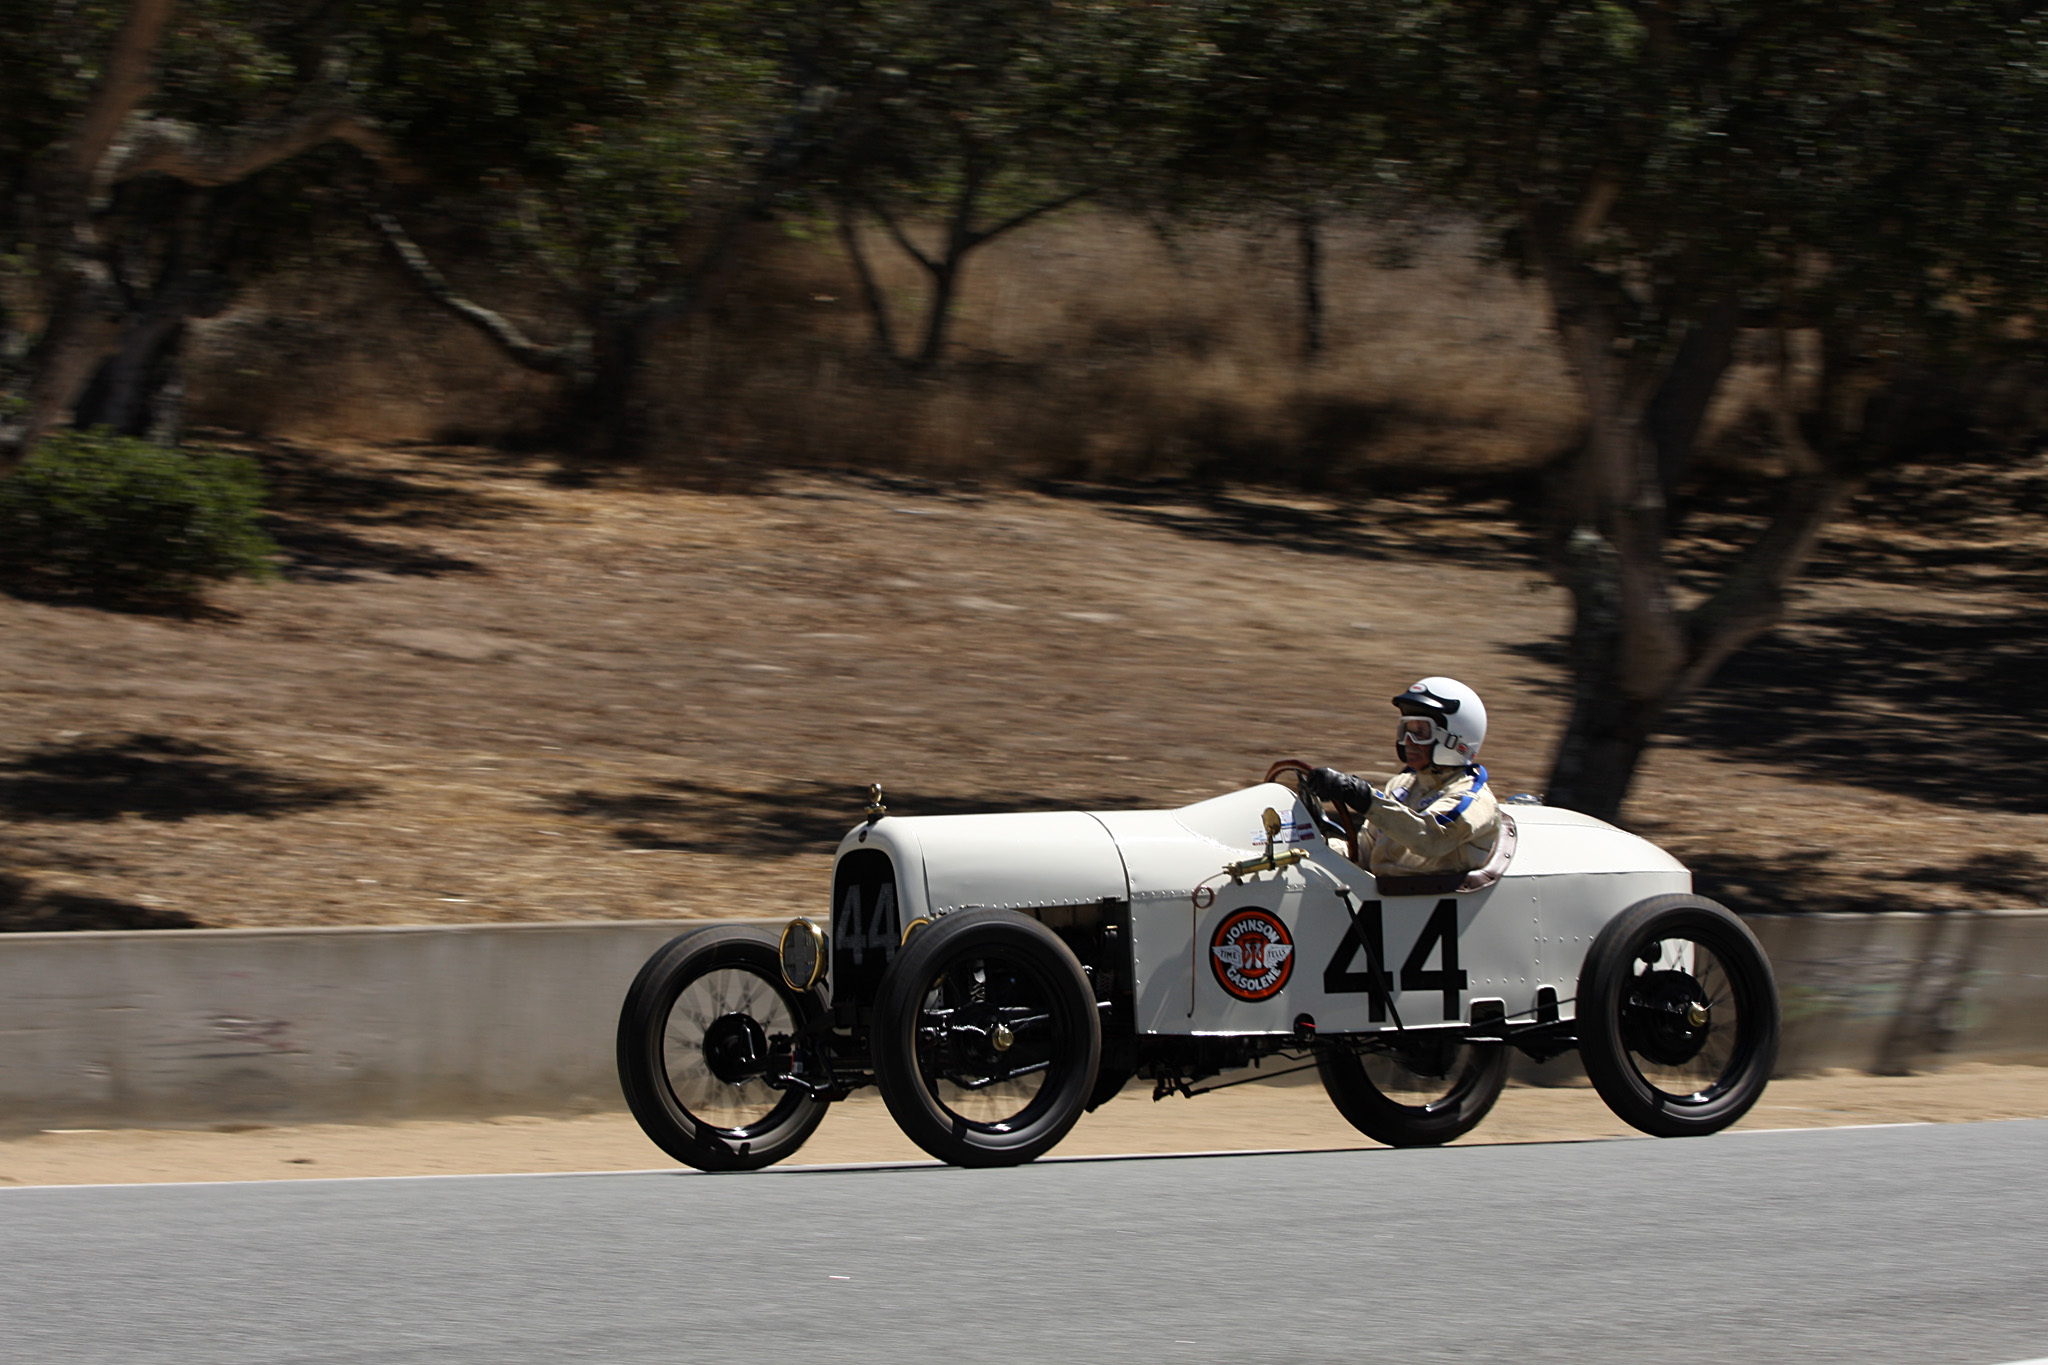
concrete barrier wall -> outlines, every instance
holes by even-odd
[[[657,947],[693,922],[641,922],[498,926],[0,935],[0,1129],[295,1122],[619,1110],[613,1055],[616,1012],[635,971]],[[1756,917],[1749,921],[1774,961],[1784,1005],[1783,1073],[1837,1067],[1892,1073],[1970,1060],[2048,1064],[2048,911],[1947,915]],[[1572,1083],[1575,1057],[1520,1071],[1535,1083]]]
[[[623,1108],[612,1055],[619,1005],[638,968],[658,946],[698,921],[313,930],[166,931],[0,935],[0,1129],[295,1122],[617,1110]]]
[[[1839,1067],[1895,1075],[1961,1061],[2048,1064],[2048,910],[1944,914],[1758,916],[1746,918],[1770,957],[1779,983],[1784,1024],[1780,1072]]]

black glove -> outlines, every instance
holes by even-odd
[[[1318,767],[1311,772],[1307,783],[1309,794],[1321,800],[1337,800],[1354,810],[1364,810],[1369,806],[1373,791],[1369,784],[1356,777],[1328,767]]]

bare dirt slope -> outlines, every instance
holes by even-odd
[[[831,848],[877,780],[897,811],[1179,804],[1254,780],[1282,754],[1372,771],[1388,766],[1389,695],[1422,673],[1456,674],[1487,696],[1495,723],[1486,758],[1504,791],[1540,788],[1565,695],[1556,647],[1568,605],[1537,569],[1503,499],[1480,489],[1347,502],[1237,490],[982,492],[829,476],[783,476],[759,494],[721,496],[550,481],[548,467],[463,449],[271,448],[287,581],[222,591],[217,616],[187,621],[0,596],[0,927],[33,929],[768,915],[821,908]],[[2039,903],[2039,868],[2026,853],[2048,830],[2036,513],[2045,476],[2035,465],[2000,475],[1914,473],[1866,498],[1795,596],[1793,624],[1730,668],[1724,688],[1680,717],[1637,784],[1627,817],[1700,870],[1702,885],[1744,908],[1900,908]],[[1719,505],[1687,562],[1709,563],[1746,509]],[[1910,531],[1899,507],[1952,518],[1938,537]],[[1967,781],[1938,771],[1973,734]]]

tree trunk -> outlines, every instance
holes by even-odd
[[[950,252],[932,271],[931,293],[923,340],[916,362],[917,368],[928,369],[936,365],[943,356],[961,262],[960,258]]]
[[[1679,481],[1691,461],[1697,436],[1716,390],[1732,361],[1741,312],[1732,298],[1713,306],[1703,321],[1688,332],[1672,362],[1671,372],[1649,405],[1645,418],[1648,434],[1655,447],[1660,486],[1667,504],[1675,494]]]
[[[588,370],[574,386],[567,406],[570,427],[564,434],[564,445],[575,454],[590,461],[612,462],[634,458],[641,451],[645,433],[638,386],[652,327],[644,318],[636,314],[600,322]]]
[[[1840,499],[1836,492],[1792,481],[1774,524],[1706,602],[1686,613],[1674,601],[1666,556],[1667,506],[1694,448],[1699,427],[1732,355],[1735,319],[1732,307],[1720,306],[1706,315],[1660,373],[1632,372],[1618,353],[1620,306],[1610,286],[1578,260],[1575,231],[1537,209],[1525,221],[1552,302],[1557,329],[1587,408],[1587,437],[1567,473],[1569,481],[1553,546],[1553,571],[1573,595],[1575,615],[1569,653],[1574,698],[1553,764],[1546,798],[1554,804],[1616,820],[1646,746],[1668,708],[1703,684],[1734,649],[1779,618],[1783,588]]]
[[[1675,604],[1666,556],[1666,508],[1693,452],[1702,421],[1732,357],[1736,318],[1730,304],[1709,308],[1660,372],[1631,371],[1618,354],[1619,313],[1607,286],[1577,260],[1569,234],[1532,213],[1529,232],[1553,303],[1557,328],[1589,413],[1586,440],[1574,463],[1552,556],[1557,577],[1573,594],[1575,614],[1569,654],[1574,700],[1553,761],[1547,800],[1607,820],[1616,820],[1646,747],[1669,709],[1699,689],[1735,650],[1782,618],[1784,590],[1852,488],[1805,446],[1787,453],[1795,474],[1781,485],[1773,520],[1702,603],[1683,612]]]
[[[1322,291],[1319,216],[1314,209],[1304,209],[1296,217],[1296,230],[1298,249],[1298,279],[1301,305],[1303,360],[1311,364],[1320,357],[1324,345],[1324,304]]]
[[[1584,530],[1572,534],[1562,556],[1564,577],[1573,594],[1575,612],[1567,657],[1572,677],[1572,704],[1553,762],[1545,799],[1550,803],[1610,821],[1615,820],[1665,701],[1666,687],[1643,687],[1645,675],[1655,672],[1634,654],[1640,641],[1628,628],[1622,607],[1629,568],[1621,551],[1606,538]]]
[[[944,242],[936,258],[919,257],[931,276],[931,291],[922,342],[915,363],[920,370],[936,367],[944,352],[959,275],[968,253],[988,240],[993,233],[977,233],[973,224],[987,169],[981,157],[969,151]]]
[[[13,313],[8,309],[5,299],[0,297],[0,396],[8,393],[8,381],[17,362],[25,356],[28,348],[26,335],[16,324]]]
[[[0,478],[30,454],[37,443],[69,418],[79,397],[106,356],[116,347],[120,334],[119,303],[103,269],[97,262],[75,262],[58,288],[42,335],[30,352],[25,421],[11,448],[0,449]]]
[[[166,310],[153,310],[126,330],[114,355],[101,365],[77,402],[72,424],[79,429],[106,428],[126,436],[145,436],[155,424],[155,399],[166,385],[175,382],[178,358],[187,324],[183,314]]]
[[[76,401],[71,424],[82,429],[105,427],[129,436],[145,436],[168,429],[160,408],[167,392],[183,393],[179,369],[189,318],[216,315],[232,293],[226,275],[213,267],[218,254],[221,191],[189,190],[178,196],[170,211],[137,229],[156,234],[163,246],[161,267],[140,309],[131,302],[140,291],[129,283],[119,290],[131,307],[112,353],[102,362]],[[173,419],[167,426],[174,430],[180,423]]]
[[[838,231],[871,322],[873,340],[878,354],[889,361],[900,363],[890,311],[859,239],[856,209],[842,197],[834,200]]]

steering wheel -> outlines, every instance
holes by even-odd
[[[1281,781],[1291,775],[1295,780],[1287,784],[1296,792],[1319,825],[1325,822],[1321,801],[1309,791],[1309,778],[1314,766],[1298,758],[1282,758],[1269,767],[1264,780],[1270,782]],[[1341,798],[1331,797],[1329,803],[1346,841],[1348,855],[1353,862],[1363,866],[1360,855],[1360,831],[1363,823],[1359,814],[1351,810]]]

